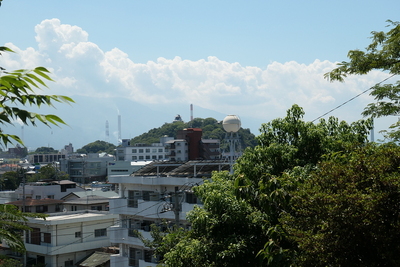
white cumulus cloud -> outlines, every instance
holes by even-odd
[[[305,108],[306,112],[311,112],[312,116],[316,116],[362,92],[386,77],[387,74],[376,71],[367,76],[349,77],[345,83],[329,83],[322,75],[331,70],[337,65],[333,62],[316,60],[309,65],[301,64],[293,61],[284,63],[272,62],[264,69],[253,66],[243,66],[239,63],[223,61],[214,56],[195,61],[187,60],[177,57],[170,59],[162,58],[144,63],[134,63],[127,54],[117,48],[105,52],[97,44],[90,42],[89,34],[80,27],[63,24],[57,18],[41,21],[35,28],[38,49],[30,48],[22,50],[11,44],[5,44],[16,51],[16,54],[5,54],[2,59],[4,66],[9,69],[28,68],[41,65],[53,71],[52,77],[57,81],[52,92],[67,95],[80,95],[109,97],[116,96],[123,96],[137,102],[153,104],[162,103],[194,103],[199,106],[228,114],[234,113],[246,116],[275,118],[284,115],[285,110],[295,103]],[[357,112],[373,100],[366,93],[357,102]]]

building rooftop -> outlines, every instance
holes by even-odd
[[[132,176],[165,176],[197,178],[204,177],[211,177],[212,171],[230,171],[230,166],[228,162],[221,160],[193,160],[195,161],[179,162],[173,162],[169,161],[161,162],[154,162],[150,163],[132,174]]]
[[[25,206],[38,206],[54,204],[59,204],[64,202],[64,200],[48,199],[25,199]],[[19,201],[8,202],[7,204],[15,205],[18,206],[22,206],[24,205],[23,200],[17,200]]]

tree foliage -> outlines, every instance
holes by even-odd
[[[159,143],[160,137],[167,136],[176,138],[177,131],[187,128],[202,128],[202,138],[207,139],[218,139],[222,141],[224,140],[226,132],[223,130],[222,123],[213,118],[195,118],[191,121],[186,123],[179,121],[171,123],[166,123],[158,128],[154,128],[136,137],[131,140],[131,144],[140,143],[148,144],[155,143]],[[245,129],[241,128],[238,133],[239,133],[241,140],[241,144],[243,148],[248,147],[254,147],[257,143],[254,134],[251,133],[249,129]]]
[[[34,153],[39,154],[43,154],[58,153],[58,151],[51,147],[40,147],[36,149]]]
[[[28,178],[28,182],[34,182],[42,180],[69,180],[69,175],[64,172],[59,171],[56,166],[52,165],[53,164],[49,164],[42,167],[38,170],[38,173],[32,175]]]
[[[204,206],[196,208],[188,214],[188,220],[192,226],[192,230],[180,238],[174,247],[169,243],[171,250],[164,255],[165,262],[169,259],[171,266],[183,266],[192,261],[191,266],[290,266],[295,260],[297,243],[288,237],[280,221],[282,215],[290,211],[290,194],[327,153],[342,151],[346,152],[351,151],[351,147],[365,145],[371,125],[370,120],[356,122],[351,124],[340,122],[333,117],[315,124],[303,121],[304,111],[296,105],[288,110],[286,118],[279,118],[265,124],[261,128],[261,134],[257,138],[260,144],[253,148],[247,148],[242,156],[235,165],[235,172],[232,177],[225,173],[217,173],[213,174],[211,181],[205,181],[203,185],[194,188],[194,192],[202,199]],[[205,265],[192,265],[198,260]]]
[[[373,31],[371,36],[372,42],[364,51],[356,50],[350,50],[348,54],[349,61],[344,61],[338,64],[338,67],[330,72],[325,74],[325,77],[332,81],[343,81],[349,75],[364,75],[373,70],[381,70],[393,75],[400,75],[400,23],[388,20],[389,24],[392,28],[388,32],[380,31]],[[365,116],[379,117],[386,116],[396,116],[400,115],[400,80],[390,84],[385,84],[379,83],[372,88],[370,95],[374,97],[376,102],[369,104],[364,110],[362,114]],[[386,131],[388,138],[396,141],[400,140],[398,130],[399,124],[397,123],[392,126],[391,131]]]
[[[399,242],[400,234],[400,170],[400,147],[392,145],[370,145],[365,147],[358,148],[349,153],[340,152],[331,154],[294,190],[290,193],[292,197],[290,203],[292,210],[280,219],[289,235],[299,246],[297,266],[400,266]]]
[[[27,217],[36,218],[44,218],[45,220],[46,215],[38,213],[27,213],[21,212],[15,205],[0,204],[0,239],[5,241],[10,248],[14,251],[21,252],[25,252],[25,248],[24,243],[21,237],[21,232],[24,230],[30,230],[30,228],[23,222],[27,222]]]
[[[289,266],[293,256],[293,243],[287,239],[279,221],[281,214],[289,208],[290,195],[286,192],[288,188],[297,186],[295,181],[284,179],[290,172],[297,172],[302,175],[313,168],[321,159],[323,155],[340,151],[350,151],[354,146],[366,144],[371,125],[371,120],[362,120],[349,124],[344,121],[340,122],[332,116],[327,120],[322,119],[318,124],[303,121],[304,111],[298,105],[294,105],[288,110],[286,118],[279,118],[262,125],[260,134],[257,138],[260,144],[254,148],[248,148],[238,160],[235,166],[236,188],[237,196],[246,201],[259,211],[265,214],[268,218],[263,226],[263,234],[269,238],[264,248],[260,248],[260,255],[265,258],[266,262],[273,266]]]
[[[179,230],[160,235],[159,229],[154,231],[153,237],[156,237],[150,246],[156,249],[156,253],[163,256],[162,262],[167,266],[176,267],[183,266],[203,267],[216,266],[237,267],[246,266],[262,266],[256,255],[258,248],[264,244],[267,240],[264,235],[260,235],[262,222],[265,219],[261,213],[253,209],[248,203],[235,197],[232,177],[227,172],[213,173],[212,181],[207,180],[201,185],[193,188],[195,194],[201,198],[203,202],[203,207],[196,207],[188,214],[187,219],[191,226],[191,230],[187,231]]]
[[[115,145],[104,141],[98,140],[97,141],[90,143],[77,150],[77,153],[87,154],[90,153],[102,153],[102,152],[113,155],[115,154],[115,151],[114,151],[116,147]]]
[[[1,189],[4,190],[13,190],[17,189],[22,180],[23,175],[21,171],[9,171],[2,174],[1,177],[0,184],[1,182]]]
[[[45,67],[38,67],[31,70],[24,70],[6,71],[3,67],[0,73],[0,124],[5,125],[11,125],[17,120],[26,125],[31,125],[36,126],[38,121],[48,126],[64,124],[66,123],[58,116],[50,114],[41,114],[26,110],[20,107],[33,106],[40,107],[43,105],[52,106],[56,102],[73,103],[74,101],[70,98],[66,96],[56,95],[45,95],[37,94],[37,90],[41,89],[41,87],[47,87],[44,81],[52,81],[52,79],[48,76],[49,72]],[[17,136],[8,134],[1,131],[0,134],[0,140],[2,144],[6,146],[14,141],[23,144],[21,139]],[[12,50],[6,47],[0,47],[0,54],[3,52],[13,52]]]

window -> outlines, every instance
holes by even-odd
[[[132,153],[137,153],[137,149],[132,149]]]
[[[42,233],[42,237],[41,240],[42,238],[41,242],[51,244],[51,233]]]
[[[74,267],[73,260],[67,260],[69,261],[65,261],[64,264],[65,267]]]
[[[50,199],[54,199],[54,195],[48,195],[47,198]]]
[[[79,231],[80,232],[75,232],[75,238],[81,238],[81,232]]]
[[[146,153],[150,153],[150,148],[147,148],[145,149]]]
[[[101,205],[99,206],[91,206],[91,210],[95,210],[100,211],[102,210],[102,206]]]
[[[39,213],[43,213],[48,211],[48,206],[47,206],[41,205],[43,206],[36,206],[36,212]]]
[[[152,155],[152,159],[154,160],[157,159],[157,155]]]
[[[143,156],[139,156],[139,160],[143,160],[145,158]]]
[[[132,156],[132,160],[137,160],[137,156]]]
[[[163,159],[163,155],[160,155],[159,154],[158,159]]]
[[[102,228],[104,229],[96,229],[94,233],[96,238],[97,237],[107,236],[107,232],[106,228]]]
[[[152,150],[152,153],[156,153],[157,151],[156,147],[155,149],[154,147]]]
[[[150,155],[146,155],[146,160],[149,159],[150,159]]]
[[[143,153],[145,151],[142,149],[137,150],[140,152],[138,153]]]
[[[41,196],[40,195],[36,195],[36,199],[41,199]]]
[[[160,148],[159,147],[158,152],[162,153],[164,151],[162,150],[164,149]]]

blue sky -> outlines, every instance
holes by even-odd
[[[323,74],[335,67],[335,63],[346,59],[347,52],[352,49],[362,49],[368,45],[371,31],[385,31],[388,19],[399,21],[400,1],[378,1],[135,1],[131,0],[97,1],[3,0],[0,10],[0,45],[7,45],[16,51],[17,55],[6,55],[0,58],[0,63],[8,69],[29,68],[40,65],[51,69],[57,84],[52,84],[49,93],[92,98],[94,102],[99,98],[106,99],[121,97],[150,108],[169,107],[162,114],[152,115],[144,113],[131,119],[135,126],[123,138],[133,137],[172,119],[178,113],[185,113],[184,119],[188,120],[187,110],[178,110],[192,103],[205,113],[194,115],[202,118],[208,115],[207,110],[221,116],[235,113],[242,118],[242,125],[257,134],[261,123],[284,116],[286,110],[295,102],[305,109],[307,120],[312,120],[344,102],[388,76],[384,73],[373,72],[365,76],[350,77],[345,83],[330,83],[323,78]],[[63,138],[51,144],[36,138],[27,142],[28,147],[52,145],[57,149],[70,142],[77,148],[98,139],[105,139],[99,134],[77,138],[73,129],[83,129],[84,125],[68,114],[54,113],[64,118],[70,126],[68,138]],[[373,99],[366,94],[330,115],[350,122],[361,118],[360,112]],[[98,122],[98,132],[104,132],[104,120],[115,120],[118,108],[113,106],[105,117],[88,120]],[[388,121],[377,121],[378,130],[386,129]],[[155,124],[143,124],[138,117]],[[25,135],[30,137],[29,131],[26,127]]]

